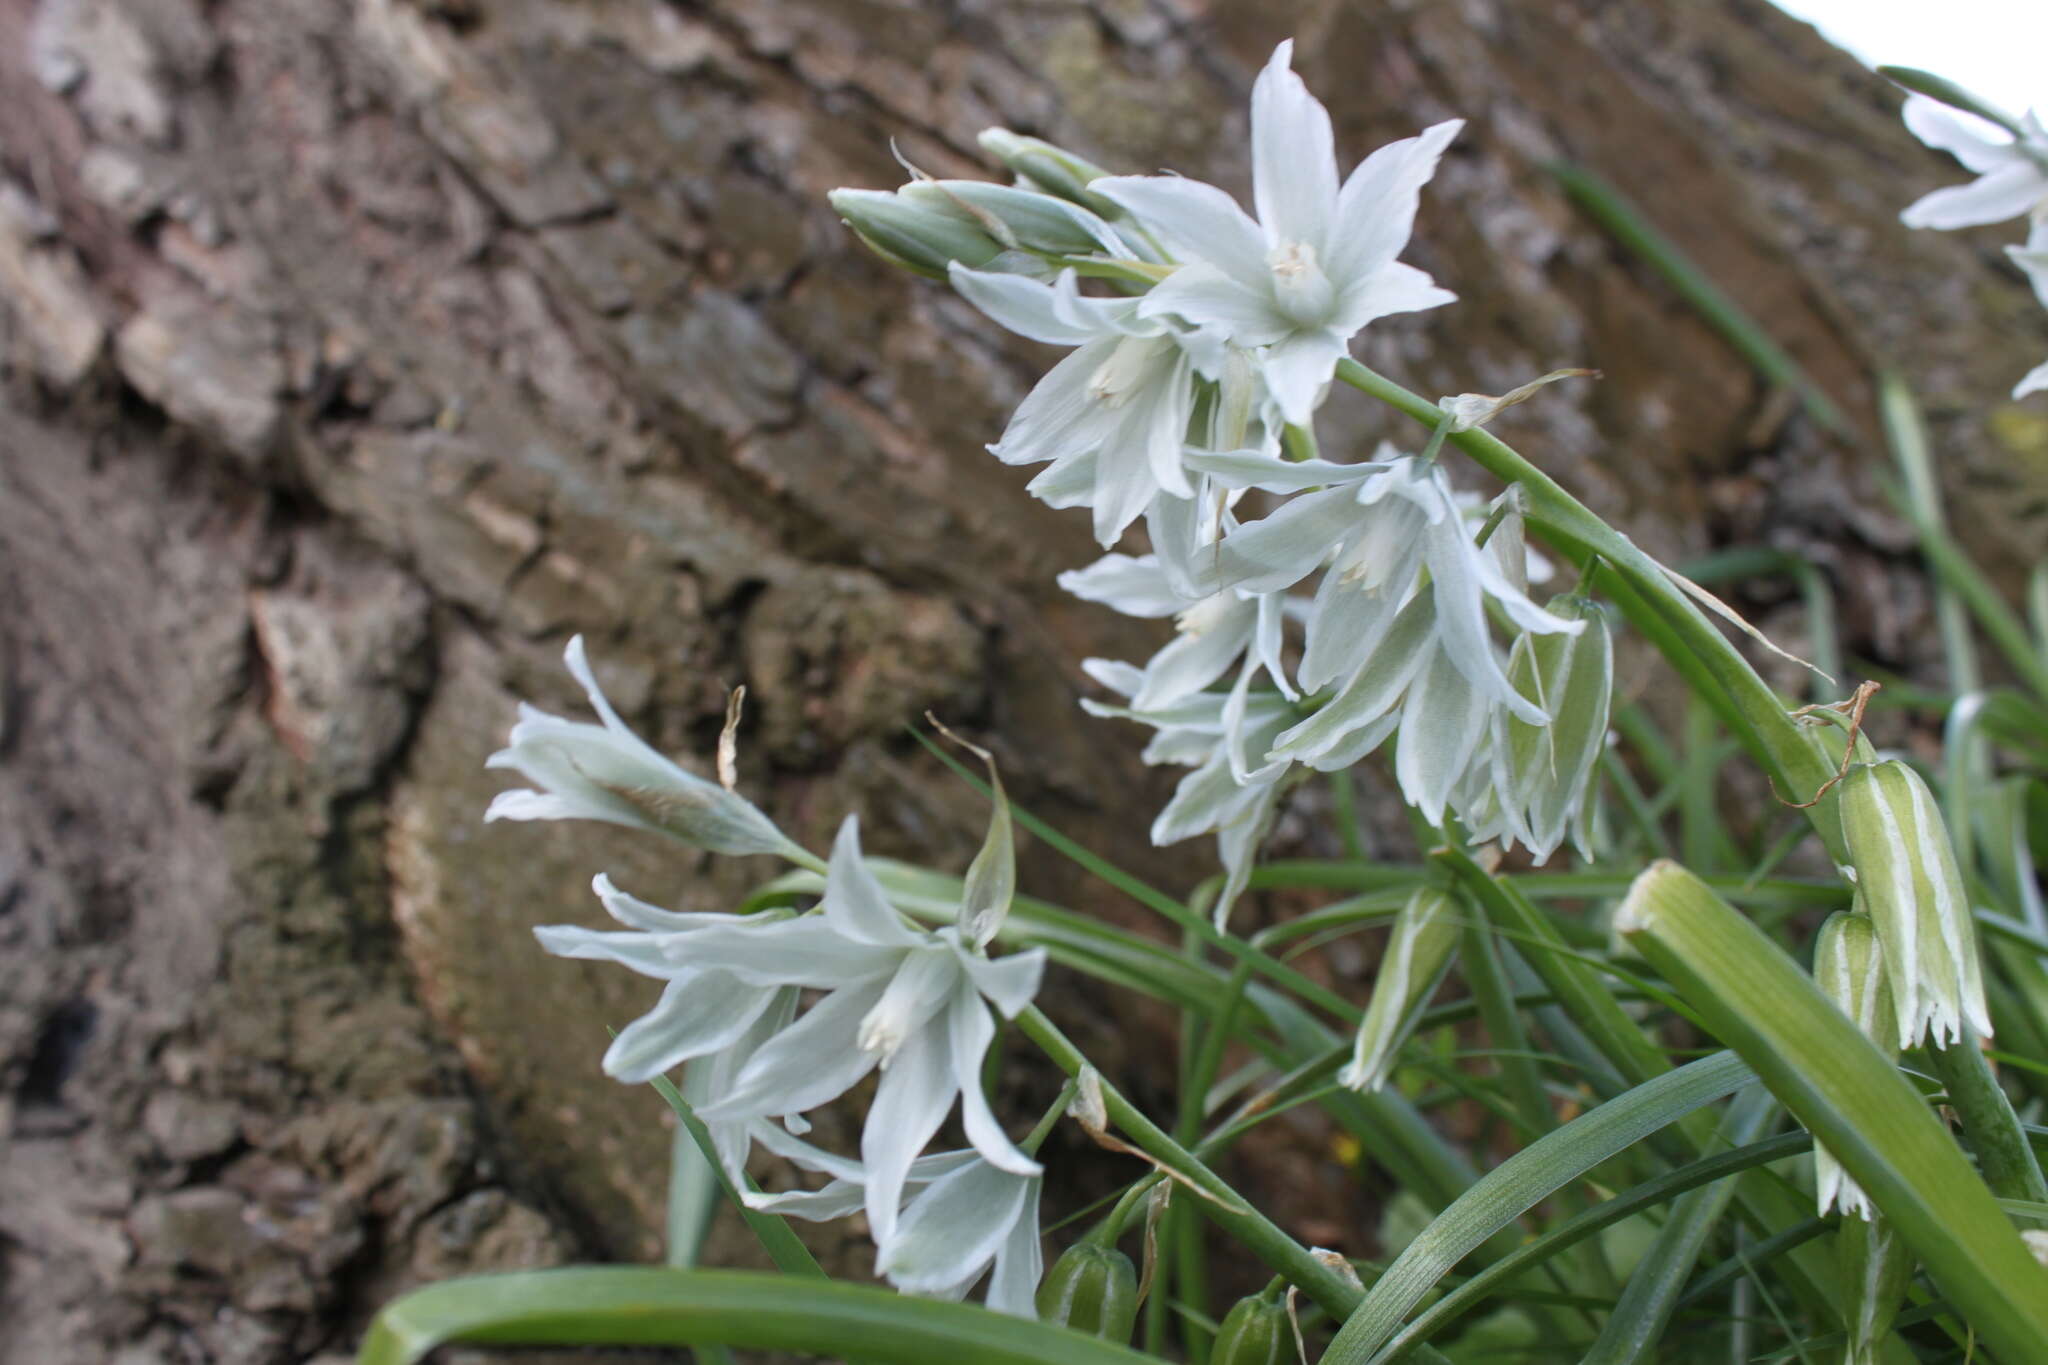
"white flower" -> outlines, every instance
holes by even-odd
[[[888,1238],[878,1236],[877,1271],[902,1292],[950,1300],[962,1299],[991,1270],[984,1302],[993,1310],[1035,1319],[1035,1294],[1043,1269],[1038,1220],[1041,1177],[998,1168],[971,1150],[921,1156],[907,1172],[900,1191],[906,1200]],[[856,1163],[816,1164],[798,1156],[797,1163],[836,1177],[821,1190],[749,1198],[749,1203],[766,1211],[820,1221],[842,1218],[864,1207],[872,1208],[867,1171]]]
[[[1140,315],[1137,298],[1097,298],[1080,295],[1072,270],[1063,271],[1051,285],[1013,274],[975,271],[955,265],[951,278],[959,292],[996,322],[1029,339],[1078,348],[1045,375],[1017,409],[992,453],[1007,464],[1053,463],[1030,483],[1029,490],[1054,507],[1090,505],[1097,539],[1107,548],[1160,492],[1185,499],[1194,493],[1181,462],[1194,406],[1195,349],[1203,349],[1201,340],[1163,319]]]
[[[1286,604],[1283,593],[1246,594],[1230,588],[1192,601],[1176,595],[1156,554],[1136,558],[1113,553],[1082,570],[1067,571],[1058,577],[1060,587],[1080,598],[1105,604],[1124,614],[1139,617],[1175,616],[1177,638],[1160,650],[1144,668],[1144,679],[1130,702],[1135,710],[1151,711],[1204,690],[1251,650],[1287,698],[1297,695],[1286,677],[1280,653]]]
[[[1007,1138],[981,1092],[980,1067],[995,1033],[989,1003],[1008,1019],[1030,1002],[1042,976],[1045,953],[1038,949],[993,961],[964,943],[954,925],[932,933],[906,924],[861,859],[856,821],[849,816],[834,844],[821,913],[770,923],[740,922],[691,934],[682,946],[693,965],[724,972],[752,986],[809,988],[827,993],[792,1025],[759,1048],[733,1076],[730,1087],[699,1111],[707,1123],[802,1113],[840,1096],[879,1065],[884,1072],[865,1121],[861,1149],[868,1184],[867,1211],[878,1242],[886,1245],[897,1215],[897,1203],[912,1163],[959,1099],[968,1141],[993,1164],[1016,1174],[1034,1174],[1040,1169]]]
[[[1255,222],[1223,190],[1179,177],[1112,177],[1094,180],[1090,190],[1120,205],[1165,237],[1186,263],[1144,297],[1144,316],[1178,315],[1193,324],[1219,326],[1237,346],[1263,348],[1258,359],[1269,389],[1288,423],[1305,424],[1351,337],[1378,317],[1437,306],[1455,299],[1422,272],[1395,259],[1410,237],[1420,189],[1463,122],[1454,119],[1376,151],[1339,186],[1330,116],[1290,69],[1292,41],[1281,43],[1255,85],[1251,110]]]
[[[1152,843],[1162,846],[1214,831],[1226,876],[1212,913],[1220,928],[1250,878],[1253,857],[1272,825],[1291,765],[1286,759],[1253,767],[1253,755],[1264,755],[1277,737],[1299,715],[1292,703],[1275,691],[1249,689],[1261,665],[1249,658],[1229,693],[1199,691],[1151,711],[1083,699],[1082,706],[1092,714],[1133,719],[1158,731],[1142,753],[1145,763],[1193,766],[1150,829]],[[1082,665],[1094,680],[1130,699],[1145,685],[1146,672],[1126,663],[1090,658]]]
[[[2006,251],[2027,275],[2037,297],[2044,306],[2048,308],[2048,215],[2037,214],[2033,220],[2026,246],[2007,246]],[[2048,361],[2024,376],[2011,395],[2016,399],[2037,391],[2048,390]]]
[[[1902,111],[1907,126],[1928,146],[1948,152],[1980,178],[1972,183],[1933,191],[1905,209],[1900,218],[1908,227],[1950,229],[1997,223],[2032,211],[2048,199],[2048,128],[2031,112],[2021,123],[2021,137],[1988,137],[1978,130],[1990,126],[1978,120],[1965,120],[1935,99],[1916,93],[1909,96]]]
[[[734,854],[770,853],[803,861],[804,855],[762,812],[738,795],[677,765],[640,739],[618,716],[595,681],[579,634],[568,643],[564,660],[602,721],[601,725],[564,720],[522,703],[508,746],[487,758],[486,767],[515,769],[543,789],[501,792],[486,810],[485,820],[587,819],[615,823],[666,834],[711,851]]]

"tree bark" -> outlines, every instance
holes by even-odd
[[[1143,657],[1162,637],[1060,596],[1052,576],[1094,557],[1084,515],[1047,511],[982,450],[1048,357],[859,250],[824,203],[832,186],[897,184],[889,143],[930,173],[981,175],[972,137],[990,123],[1044,135],[1121,170],[1170,166],[1242,190],[1249,79],[1280,36],[1333,112],[1346,158],[1447,116],[1472,120],[1428,192],[1409,258],[1462,296],[1457,306],[1373,325],[1357,354],[1423,393],[1498,392],[1560,365],[1599,366],[1604,381],[1546,390],[1499,431],[1669,561],[1757,542],[1809,556],[1830,575],[1853,652],[1909,674],[1934,666],[1924,587],[1902,524],[1884,508],[1871,369],[1902,370],[1928,403],[1955,521],[2007,582],[2040,554],[2048,485],[2048,420],[2002,396],[2048,347],[2040,312],[1995,248],[2009,233],[1909,234],[1897,209],[1960,172],[1900,129],[1893,92],[1762,0],[1243,6],[1171,0],[913,5],[867,0],[439,0],[15,0],[0,15],[0,825],[0,1365],[61,1360],[276,1362],[348,1350],[369,1313],[405,1286],[471,1269],[658,1254],[666,1141],[658,1101],[597,1074],[604,1032],[645,1007],[641,983],[539,954],[531,925],[596,918],[590,874],[689,909],[726,906],[769,868],[673,855],[603,828],[480,825],[515,697],[575,712],[560,648],[581,631],[619,708],[668,752],[709,755],[730,685],[748,684],[743,789],[814,848],[856,810],[871,850],[964,865],[984,814],[904,733],[929,708],[996,747],[1015,796],[1117,860],[1182,890],[1212,869],[1208,848],[1142,842],[1172,778],[1137,763],[1138,735],[1078,713],[1082,656]],[[1662,282],[1574,209],[1542,167],[1565,157],[1618,183],[1850,411],[1856,438],[1831,439],[1784,402]],[[1170,1022],[1063,981],[1054,1008],[1100,1060],[1147,1090]],[[1327,1161],[1307,1188],[1254,1187],[1307,1241],[1367,1250],[1371,1204]],[[1025,889],[1142,926],[1136,910],[1037,851]],[[1323,439],[1346,457],[1418,432],[1340,394]],[[1795,650],[1804,625],[1789,589],[1757,584],[1743,605]],[[1052,1081],[1023,1067],[1006,1095],[1018,1115],[1050,1100]],[[1313,1151],[1326,1137],[1308,1120],[1269,1141]],[[721,1227],[712,1256],[745,1262],[744,1235]],[[1292,820],[1278,837],[1299,852],[1328,837]]]

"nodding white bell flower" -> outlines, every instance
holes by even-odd
[[[2007,253],[2027,275],[2037,297],[2044,307],[2048,307],[2048,213],[2037,213],[2032,222],[2026,246],[2007,246]],[[2048,390],[2048,362],[2044,362],[2024,376],[2013,390],[2012,397],[2016,399],[2037,391]]]
[[[1824,922],[1815,943],[1813,975],[1818,988],[1855,1023],[1859,1030],[1891,1061],[1898,1056],[1895,1010],[1885,958],[1878,931],[1859,893],[1851,912],[1838,912]],[[1832,1207],[1869,1221],[1874,1215],[1866,1193],[1824,1145],[1816,1144],[1813,1152],[1818,1213],[1824,1217]]]
[[[603,724],[564,720],[522,703],[507,747],[488,756],[486,767],[515,769],[542,789],[502,792],[489,805],[484,820],[588,819],[659,832],[712,851],[733,854],[770,853],[803,862],[805,855],[757,807],[719,784],[689,772],[648,745],[622,721],[596,682],[579,634],[566,646],[565,662]]]
[[[1090,182],[1090,191],[1120,206],[1164,238],[1184,265],[1146,294],[1140,311],[1147,316],[1179,315],[1190,323],[1221,328],[1235,346],[1253,348],[1271,394],[1288,424],[1305,425],[1352,336],[1378,317],[1439,306],[1455,299],[1420,270],[1396,261],[1412,231],[1420,193],[1463,121],[1450,120],[1372,153],[1340,186],[1329,114],[1291,70],[1292,40],[1280,44],[1255,84],[1252,101],[1252,161],[1256,222],[1224,191],[1197,181],[1167,176],[1107,177]]]
[[[973,1150],[920,1156],[910,1167],[899,1190],[902,1206],[888,1238],[877,1236],[877,1272],[903,1293],[958,1301],[989,1274],[984,1300],[989,1308],[1021,1317],[1036,1318],[1035,1295],[1043,1270],[1039,1223],[1041,1176],[1013,1172],[994,1165]],[[747,1202],[758,1210],[828,1222],[870,1206],[868,1171],[858,1163],[835,1160],[816,1161],[799,1152],[790,1157],[796,1164],[834,1177],[822,1190],[748,1196]]]
[[[1057,583],[1069,593],[1134,617],[1175,617],[1177,637],[1158,652],[1144,668],[1144,679],[1131,701],[1132,709],[1149,712],[1205,690],[1250,651],[1289,700],[1298,695],[1287,679],[1281,655],[1282,629],[1286,608],[1284,593],[1244,594],[1230,588],[1190,602],[1175,593],[1157,554],[1135,557],[1112,553],[1084,569],[1062,572]]]
[[[1979,177],[1973,183],[1934,190],[1906,208],[1900,218],[1908,227],[1950,229],[1987,225],[2029,213],[2048,201],[2048,128],[2031,112],[2020,122],[2021,136],[1985,135],[1993,126],[1975,118],[1966,120],[1938,100],[1916,93],[1909,96],[1901,112],[1909,129],[1929,146],[1949,153]]]
[[[1246,660],[1229,692],[1199,691],[1150,710],[1083,699],[1082,706],[1093,715],[1128,718],[1153,727],[1156,733],[1141,755],[1147,764],[1173,764],[1193,767],[1150,827],[1151,842],[1162,847],[1203,833],[1215,832],[1226,878],[1212,911],[1219,929],[1250,878],[1253,857],[1274,822],[1280,797],[1295,774],[1291,762],[1263,760],[1278,734],[1299,717],[1295,705],[1277,691],[1250,689],[1262,665],[1254,656]],[[1126,663],[1090,658],[1082,666],[1094,680],[1125,697],[1135,699],[1146,683],[1146,671]]]
[[[1170,320],[1140,314],[1138,298],[1099,298],[1080,295],[1073,270],[1064,270],[1050,285],[1015,274],[972,270],[956,265],[950,275],[957,290],[991,319],[1022,336],[1077,348],[1045,375],[1015,411],[1002,437],[989,451],[1010,465],[1052,462],[1028,487],[1051,506],[1091,506],[1097,539],[1108,548],[1160,492],[1185,500],[1194,494],[1181,460],[1195,406],[1194,376],[1220,363],[1221,343]]]
[[[728,928],[695,931],[680,948],[694,966],[718,970],[754,987],[818,989],[827,993],[787,1028],[753,1052],[725,1090],[699,1111],[707,1123],[803,1113],[838,1097],[879,1066],[883,1072],[863,1128],[861,1151],[868,1184],[868,1214],[879,1243],[887,1243],[911,1164],[959,1099],[964,1129],[971,1145],[997,1167],[1018,1174],[1036,1174],[1040,1167],[1010,1143],[981,1090],[980,1067],[996,1030],[988,1008],[1013,1018],[1036,994],[1046,957],[1037,949],[992,960],[963,939],[958,925],[932,932],[906,924],[861,858],[856,819],[847,817],[830,858],[821,912],[775,922],[734,921]]]

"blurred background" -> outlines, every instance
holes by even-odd
[[[1898,209],[1962,172],[1901,128],[1895,89],[1764,0],[1392,0],[1235,6],[1192,0],[694,0],[13,0],[0,8],[0,1308],[0,1364],[339,1361],[371,1311],[400,1288],[472,1269],[658,1255],[667,1147],[661,1102],[598,1074],[605,1029],[641,1012],[646,983],[539,954],[532,924],[597,919],[590,874],[683,909],[728,907],[774,867],[687,858],[604,828],[480,825],[515,698],[576,711],[559,652],[580,631],[620,710],[668,752],[709,755],[731,685],[748,685],[742,788],[813,847],[856,809],[870,850],[963,867],[985,811],[905,734],[928,707],[994,748],[1020,802],[1177,892],[1214,870],[1207,840],[1155,851],[1142,833],[1174,777],[1138,764],[1141,734],[1079,714],[1083,656],[1145,657],[1167,628],[1061,599],[1052,577],[1095,556],[1084,514],[1047,511],[982,450],[1050,357],[858,249],[824,203],[827,189],[899,183],[889,143],[934,175],[985,175],[973,137],[990,124],[1051,138],[1117,170],[1177,169],[1244,192],[1249,84],[1279,38],[1334,116],[1343,161],[1451,115],[1471,121],[1426,194],[1409,259],[1461,296],[1458,305],[1373,325],[1359,358],[1422,393],[1499,392],[1558,366],[1597,366],[1602,382],[1555,386],[1502,420],[1499,433],[1669,562],[1758,545],[1813,563],[1833,587],[1853,666],[1915,677],[1940,667],[1923,574],[1884,499],[1872,373],[1902,371],[1926,404],[1953,524],[2009,588],[2048,541],[2048,411],[2004,396],[2048,350],[2048,320],[2000,249],[2016,232],[1909,233]],[[1264,1130],[1235,1175],[1305,1242],[1369,1253],[1385,1191],[1306,1111]],[[1828,431],[1560,189],[1559,160],[1612,182],[1793,357],[1845,417]],[[1047,1008],[1140,1102],[1167,1089],[1172,1019],[1056,978]],[[1721,585],[1775,639],[1802,652],[1809,627],[1796,584],[1781,575]],[[1028,849],[1023,889],[1137,926],[1144,912]],[[1322,438],[1336,459],[1415,432],[1340,396]],[[1315,853],[1316,791],[1305,789],[1273,850]],[[1053,1079],[1021,1064],[1005,1082],[1013,1115],[1048,1103]],[[1407,828],[1385,791],[1366,804],[1374,848],[1400,850]],[[1361,997],[1370,963],[1333,956],[1311,968]],[[820,1254],[858,1273],[866,1243],[828,1227]],[[1050,1159],[1124,1172],[1062,1132]],[[709,1259],[752,1263],[742,1234],[721,1224]],[[1254,895],[1247,925],[1301,908]]]

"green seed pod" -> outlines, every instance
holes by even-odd
[[[1930,1034],[1942,1046],[1961,1040],[1965,1023],[1982,1037],[1991,1034],[1970,906],[1940,811],[1919,774],[1900,761],[1854,765],[1839,787],[1839,812],[1853,878],[1875,925],[1893,995],[1900,1048],[1915,1046]]]
[[[949,267],[955,260],[973,269],[985,266],[1003,252],[1003,247],[970,218],[909,201],[893,192],[840,188],[827,196],[844,221],[879,255],[917,273],[944,280]]]
[[[1506,824],[1542,862],[1564,841],[1585,802],[1593,770],[1606,744],[1613,675],[1612,645],[1602,608],[1588,597],[1564,593],[1545,605],[1551,615],[1587,623],[1579,634],[1521,634],[1511,649],[1507,673],[1515,688],[1551,715],[1549,725],[1535,726],[1503,710],[1496,718],[1495,784],[1508,808]]]
[[[1116,1249],[1085,1240],[1071,1247],[1058,1259],[1037,1292],[1036,1305],[1042,1320],[1124,1344],[1130,1340],[1137,1312],[1137,1276],[1131,1259]]]
[[[1210,1351],[1210,1365],[1288,1365],[1295,1357],[1291,1328],[1284,1304],[1279,1298],[1261,1294],[1244,1298],[1233,1306],[1222,1322]]]
[[[1360,1091],[1377,1090],[1386,1080],[1399,1047],[1414,1027],[1415,1019],[1447,969],[1461,934],[1454,898],[1440,889],[1425,887],[1412,894],[1397,916],[1355,1044],[1353,1059],[1338,1076],[1341,1085]]]

